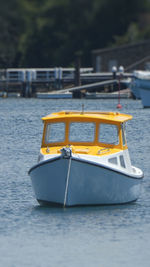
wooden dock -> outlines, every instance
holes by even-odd
[[[93,73],[93,68],[80,68],[80,86],[73,86],[77,83],[75,82],[76,72],[76,68],[57,68],[37,69],[10,69],[0,70],[0,95],[12,94],[16,93],[24,97],[29,97],[38,95],[38,93],[50,93],[57,91],[59,95],[65,95],[66,91],[73,95],[73,97],[79,97],[83,95],[83,91],[90,92],[97,92],[95,91],[101,92],[103,88],[115,87],[117,84],[117,80],[119,76],[119,73],[116,73],[116,80],[112,79],[114,78],[113,73],[110,72],[106,73]],[[132,73],[124,73],[124,79],[132,77]]]

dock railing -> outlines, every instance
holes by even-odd
[[[56,67],[54,68],[9,68],[4,70],[0,70],[0,91],[6,91],[6,93],[13,92],[18,92],[23,96],[28,97],[33,96],[35,92],[39,91],[52,91],[56,90],[56,91],[64,89],[69,87],[74,87],[75,83],[75,74],[76,68],[68,68]],[[81,85],[90,84],[99,82],[112,80],[112,72],[102,73],[93,73],[93,68],[80,68],[80,73]],[[129,73],[125,73],[124,76],[129,77],[132,75]]]

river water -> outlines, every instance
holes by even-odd
[[[150,109],[143,109],[140,100],[121,100],[122,108],[121,112],[128,113],[133,115],[133,120],[128,122],[127,133],[127,139],[132,163],[143,170],[145,176],[143,181],[141,194],[137,202],[131,204],[110,206],[82,207],[68,208],[40,207],[34,197],[28,172],[29,168],[36,163],[40,147],[43,127],[41,117],[55,111],[67,109],[72,110],[74,109],[81,110],[83,103],[85,110],[103,110],[116,111],[117,100],[52,100],[13,98],[0,99],[0,267],[22,267],[26,266],[45,267],[91,267],[95,266],[110,267],[140,267],[150,267],[150,261],[150,156]]]

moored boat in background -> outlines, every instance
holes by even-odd
[[[133,74],[133,76],[129,86],[134,98],[137,99],[141,99],[140,92],[140,90],[138,80],[138,71],[134,71]]]
[[[141,99],[143,107],[146,108],[146,107],[150,107],[150,71],[135,71],[134,74],[134,78],[132,80],[131,87],[130,87],[133,94],[137,99]]]

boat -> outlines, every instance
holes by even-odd
[[[140,193],[143,176],[142,170],[132,165],[131,163],[125,135],[125,125],[127,121],[132,119],[132,115],[123,114],[118,112],[86,111],[60,111],[46,116],[42,118],[44,125],[42,141],[40,152],[37,164],[32,167],[28,172],[31,178],[33,188],[37,201],[41,204],[60,205],[64,207],[83,205],[94,205],[117,204],[129,203],[138,199]]]
[[[134,73],[134,77],[131,85],[131,89],[133,93],[137,99],[141,99],[143,107],[145,108],[150,107],[150,71],[135,71]]]
[[[133,76],[130,83],[129,87],[131,91],[134,98],[135,99],[141,99],[140,92],[140,90],[138,80],[139,73],[138,71],[134,71],[133,74]]]

